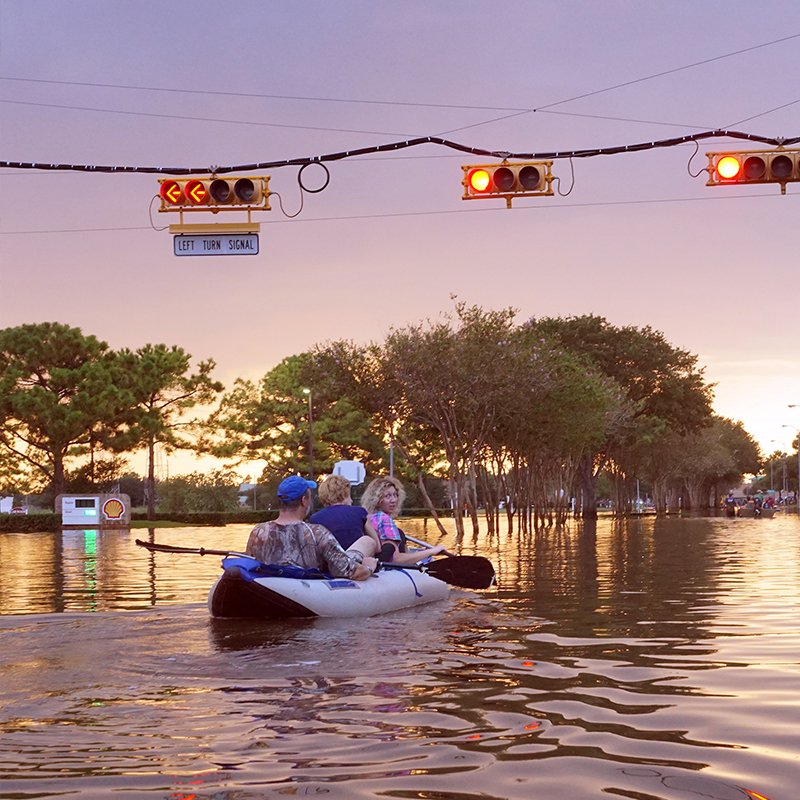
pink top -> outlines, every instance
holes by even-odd
[[[369,520],[372,524],[378,536],[381,541],[390,541],[399,543],[403,540],[393,519],[383,511],[379,511],[374,514],[370,515]]]

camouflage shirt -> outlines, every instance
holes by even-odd
[[[336,577],[351,578],[357,566],[357,562],[347,555],[333,535],[328,529],[321,525],[296,522],[282,525],[273,521],[258,524],[250,534],[245,553],[266,564],[291,564],[305,568],[317,568]]]

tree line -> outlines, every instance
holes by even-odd
[[[617,511],[630,510],[639,480],[650,486],[657,510],[708,507],[746,472],[759,471],[760,449],[739,422],[715,416],[711,406],[713,392],[693,354],[676,347],[651,327],[614,326],[598,315],[517,321],[514,309],[488,310],[456,301],[453,310],[433,319],[390,330],[382,341],[363,344],[342,340],[319,343],[311,351],[286,357],[258,382],[239,379],[227,390],[212,378],[213,358],[196,363],[181,347],[148,344],[137,350],[111,351],[106,343],[61,323],[32,324],[0,330],[0,478],[4,487],[48,484],[55,495],[63,489],[66,463],[91,474],[108,458],[144,449],[148,452],[147,510],[155,512],[155,448],[182,448],[218,456],[231,468],[258,473],[256,483],[269,485],[288,472],[308,472],[311,410],[315,474],[329,473],[338,460],[362,460],[370,474],[388,471],[389,459],[435,516],[445,485],[459,533],[470,523],[476,531],[480,508],[493,530],[502,519],[527,531],[561,524],[572,514],[596,517],[598,477],[609,479]]]

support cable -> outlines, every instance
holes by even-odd
[[[731,138],[775,146],[791,146],[800,142],[800,137],[786,138],[771,138],[742,132],[717,129],[666,139],[620,146],[567,151],[517,152],[490,150],[472,147],[435,136],[420,137],[407,140],[314,156],[308,156],[283,160],[214,167],[215,175],[305,165],[337,161],[378,153],[401,150],[427,144],[438,145],[464,153],[489,158],[527,160],[548,160],[582,158],[646,151],[651,149],[664,148],[715,138]],[[111,173],[135,173],[177,175],[210,174],[207,166],[197,167],[110,166],[7,161],[0,161],[0,168]]]

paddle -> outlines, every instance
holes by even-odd
[[[494,583],[495,577],[494,568],[488,559],[478,556],[452,556],[418,565],[403,565],[387,563],[381,563],[381,569],[409,569],[424,572],[451,585],[471,589],[487,589]],[[246,555],[238,552],[217,550],[202,548],[193,548],[151,543],[136,539],[135,544],[153,552],[174,553],[246,557]]]
[[[232,551],[225,551],[202,548],[193,548],[176,546],[146,542],[142,540],[136,539],[135,543],[139,546],[143,547],[153,552],[176,553],[187,553],[203,555],[213,555],[243,557],[250,557],[243,553]]]
[[[475,556],[456,556],[444,549],[445,558],[422,565],[409,567],[415,569],[420,569],[443,581],[461,588],[478,589],[488,588],[495,583],[495,574],[493,566],[489,560],[483,557]],[[431,544],[415,538],[403,532],[406,539],[424,548],[432,548]],[[402,569],[405,565],[382,564],[380,568]]]
[[[418,570],[449,584],[462,588],[473,589],[486,589],[493,585],[495,578],[494,568],[488,559],[478,556],[451,556],[422,564],[413,565],[381,563],[381,569],[406,570]]]
[[[407,540],[416,544],[421,547],[426,548],[430,548],[434,546],[420,540],[419,540],[403,532],[403,534]],[[446,550],[442,552],[447,556],[452,556],[455,555]]]

